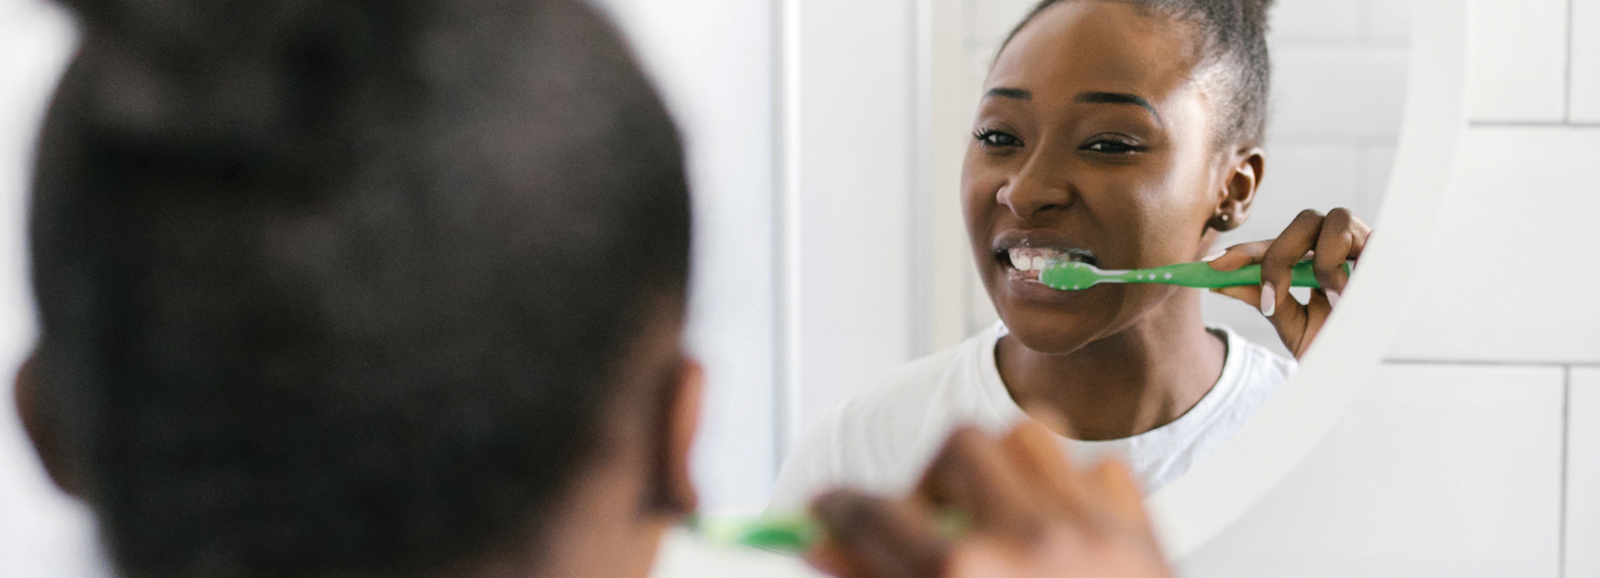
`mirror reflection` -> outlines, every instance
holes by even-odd
[[[958,345],[871,379],[817,418],[783,463],[774,491],[774,508],[796,508],[821,489],[844,484],[892,494],[908,490],[954,427],[970,423],[998,433],[1029,416],[1053,425],[1062,444],[1081,456],[1117,455],[1128,459],[1147,490],[1159,490],[1205,459],[1251,419],[1287,381],[1337,303],[1371,230],[1399,123],[1405,59],[1401,22],[1373,22],[1393,15],[1374,10],[1354,32],[1310,3],[1291,2],[1273,12],[1268,3],[1046,1],[1017,11],[1006,3],[979,3],[977,21],[1010,21],[1012,27],[972,32],[991,59],[971,91],[977,95],[959,181],[959,202],[976,282],[971,336]]]

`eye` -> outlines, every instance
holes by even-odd
[[[1023,142],[1015,136],[1002,131],[991,129],[983,129],[974,134],[974,138],[980,142],[980,144],[986,147],[1019,147],[1023,146]]]
[[[1105,137],[1098,137],[1085,144],[1081,149],[1104,154],[1123,155],[1139,152],[1143,152],[1146,148],[1120,139]]]

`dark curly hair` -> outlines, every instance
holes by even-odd
[[[54,427],[118,567],[128,576],[387,576],[425,573],[535,531],[597,448],[604,405],[618,392],[616,363],[647,321],[682,305],[688,275],[690,210],[679,137],[666,111],[613,27],[581,0],[75,0],[83,42],[54,99],[40,141],[31,208],[32,279],[42,326],[34,369],[42,418]]]
[[[1196,68],[1202,78],[1207,73],[1216,73],[1213,94],[1219,101],[1219,111],[1227,120],[1213,127],[1220,143],[1253,146],[1263,142],[1267,122],[1271,75],[1271,67],[1266,38],[1269,27],[1268,14],[1274,0],[1107,0],[1135,5],[1184,23],[1192,24],[1201,33],[1200,60]],[[1040,14],[1053,6],[1076,0],[1041,0],[1010,33],[1001,49]]]

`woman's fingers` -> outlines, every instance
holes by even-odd
[[[1064,515],[1075,518],[1088,517],[1094,491],[1085,475],[1070,465],[1070,458],[1065,449],[1052,432],[1043,425],[1033,421],[1027,421],[1017,426],[1003,441],[1008,454],[1024,482],[1034,491],[1050,498],[1047,503]]]
[[[1348,281],[1348,275],[1344,267],[1346,261],[1358,258],[1364,248],[1370,229],[1346,209],[1339,208],[1331,211],[1323,221],[1315,249],[1314,270],[1318,280],[1332,302],[1336,302],[1339,294],[1343,292]]]
[[[1144,510],[1143,493],[1141,485],[1135,478],[1131,470],[1125,463],[1117,460],[1109,460],[1097,464],[1086,476],[1104,510],[1110,513],[1118,522],[1150,532],[1150,526]]]
[[[1257,285],[1240,285],[1213,289],[1212,292],[1236,299],[1253,307],[1258,307],[1261,300],[1261,288]]]
[[[950,546],[948,539],[941,536],[931,516],[906,502],[883,499],[848,490],[839,490],[824,494],[813,502],[813,511],[828,533],[827,542],[810,556],[810,560],[822,570],[851,578],[917,578],[941,575],[948,561]]]
[[[1294,303],[1288,291],[1292,284],[1292,270],[1313,247],[1321,232],[1323,216],[1316,211],[1308,210],[1301,212],[1267,249],[1261,260],[1262,291],[1260,309],[1265,316],[1274,317],[1285,303]],[[1291,311],[1291,306],[1282,308]]]
[[[957,431],[933,464],[920,489],[924,499],[889,501],[840,490],[820,497],[813,508],[829,533],[807,558],[820,569],[847,578],[947,577],[952,578],[1091,576],[1119,576],[1131,578],[1167,578],[1171,576],[1144,512],[1142,492],[1127,466],[1115,460],[1087,470],[1076,468],[1048,427],[1028,421],[1000,440],[967,427]],[[973,524],[957,537],[940,536],[934,512],[951,509],[970,515]]]
[[[1271,241],[1257,241],[1231,246],[1220,256],[1208,262],[1213,269],[1220,271],[1233,271],[1245,266],[1259,262],[1266,252],[1267,248],[1271,245]]]
[[[1030,531],[1034,501],[1031,493],[1016,465],[1010,462],[1009,454],[999,441],[971,427],[964,427],[955,431],[929,467],[918,486],[917,497],[936,507],[952,508],[969,515],[974,526],[997,532]]]

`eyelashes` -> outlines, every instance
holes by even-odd
[[[1100,134],[1092,137],[1080,146],[1078,150],[1106,155],[1125,156],[1149,151],[1149,147],[1141,145],[1122,135],[1114,134]],[[1009,148],[1021,148],[1026,145],[1020,138],[1010,133],[996,129],[980,129],[973,134],[973,138],[983,147],[992,149]]]
[[[988,147],[1022,147],[1023,143],[1020,138],[1005,132],[993,129],[982,129],[974,133],[974,138],[982,145]]]

